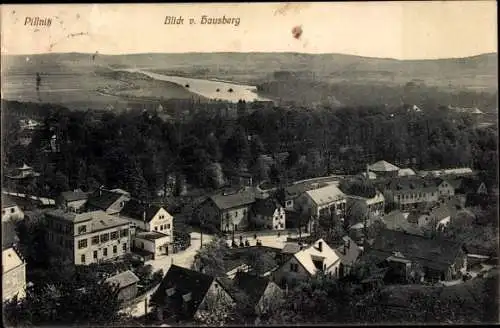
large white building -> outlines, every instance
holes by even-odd
[[[130,252],[130,222],[117,216],[110,215],[101,210],[82,213],[81,214],[66,212],[60,209],[46,213],[47,233],[46,237],[48,244],[59,249],[59,255],[68,257],[77,265],[84,265],[112,260],[122,256]]]
[[[296,209],[303,214],[306,215],[317,218],[323,215],[329,215],[333,212],[341,219],[343,219],[345,215],[346,203],[346,196],[338,187],[332,184],[321,188],[305,191],[296,201]]]

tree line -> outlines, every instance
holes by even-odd
[[[205,110],[196,111],[187,121],[179,122],[163,121],[155,111],[134,111],[118,113],[92,111],[72,111],[59,107],[52,107],[44,117],[44,128],[36,133],[29,147],[19,146],[17,118],[7,116],[6,136],[3,140],[6,165],[12,167],[27,162],[43,173],[34,189],[56,192],[75,188],[90,189],[103,185],[127,189],[137,197],[145,199],[154,198],[157,191],[167,185],[170,175],[185,176],[188,183],[196,187],[216,189],[228,184],[233,176],[240,172],[249,172],[256,181],[269,181],[275,184],[337,172],[352,174],[365,170],[367,164],[382,158],[397,165],[421,169],[467,166],[486,171],[492,180],[496,182],[496,169],[490,164],[496,160],[497,148],[497,129],[493,128],[476,129],[470,116],[450,112],[443,108],[427,109],[423,112],[408,112],[408,106],[392,107],[380,106],[366,107],[360,106],[335,109],[275,108],[240,115],[238,119],[228,120],[216,113]],[[55,135],[60,150],[57,154],[47,152],[49,140]],[[23,103],[9,102],[5,113],[16,112]]]

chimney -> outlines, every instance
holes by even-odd
[[[321,240],[318,244],[318,249],[321,253],[322,251],[322,242]]]

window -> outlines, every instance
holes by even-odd
[[[103,242],[107,242],[109,239],[109,234],[107,233],[103,234],[101,234],[100,237],[100,241]]]
[[[298,264],[294,263],[291,263],[290,266],[290,271],[294,272],[298,272]]]
[[[62,246],[64,245],[64,240],[62,236],[59,236],[59,245]]]
[[[160,215],[159,218],[160,220],[164,219],[164,215]]]
[[[158,230],[158,226],[155,226],[154,229],[156,232]]]
[[[219,288],[217,287],[219,287],[217,283],[214,283],[214,288],[217,289]]]
[[[127,243],[123,243],[122,246],[123,251],[126,252],[127,250]]]
[[[170,224],[167,224],[167,229],[170,229]]]
[[[48,237],[49,241],[53,241],[53,233],[51,232],[49,232]]]
[[[111,235],[111,239],[114,240],[118,239],[118,231],[114,231],[109,235]]]
[[[128,229],[123,229],[122,231],[121,229],[120,235],[121,237],[125,237],[128,236]]]
[[[15,208],[11,208],[11,213],[15,213]]]
[[[107,256],[107,247],[106,247],[104,248],[103,249],[103,256]]]
[[[96,236],[92,237],[92,245],[96,245],[99,244],[99,236]]]
[[[81,234],[86,233],[86,225],[82,225],[84,226],[79,226],[78,229],[78,234]]]
[[[81,263],[84,264],[85,264],[85,256],[83,253],[81,256]]]
[[[4,210],[2,210],[2,215],[5,215],[6,213],[6,211]]]
[[[117,252],[117,247],[115,244],[113,247],[113,253],[116,254]]]
[[[81,249],[86,248],[87,246],[87,239],[81,239],[83,240],[79,240],[78,243],[78,248]]]
[[[96,259],[98,258],[98,251],[93,251],[93,258]]]

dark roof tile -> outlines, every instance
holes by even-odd
[[[162,208],[158,206],[150,204],[143,203],[135,199],[130,199],[125,205],[121,211],[120,216],[128,217],[136,220],[150,222],[158,212]]]
[[[181,313],[183,305],[183,296],[187,294],[191,294],[191,300],[184,315],[190,318],[193,317],[214,280],[214,277],[192,270],[181,267],[176,265],[172,265],[163,279],[155,293],[151,297],[154,302],[160,305],[165,305],[168,297],[171,310]],[[174,293],[170,295],[166,292],[170,290]]]

